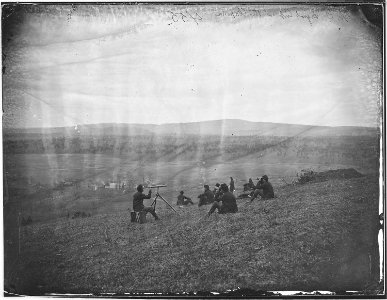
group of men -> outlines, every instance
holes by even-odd
[[[200,207],[200,206],[213,203],[215,201],[219,201],[220,196],[223,194],[223,191],[220,184],[216,183],[213,191],[211,191],[208,185],[204,185],[204,193],[203,193],[198,196],[199,200],[198,206]],[[230,184],[228,188],[228,192],[234,193],[235,189],[235,185],[234,181],[232,177],[230,177]],[[226,186],[228,185],[224,184],[222,184]]]
[[[234,178],[230,177],[231,181],[229,186],[224,183],[221,184],[217,183],[214,191],[210,191],[209,185],[204,185],[204,193],[198,196],[199,200],[198,206],[208,204],[212,204],[207,216],[210,216],[217,209],[219,214],[230,213],[236,213],[238,209],[235,196],[233,193],[235,190]],[[252,185],[252,191],[249,196],[252,201],[260,196],[264,199],[274,198],[274,193],[273,188],[266,174],[258,181],[257,185]],[[133,210],[136,212],[144,211],[142,212],[150,213],[154,216],[155,220],[159,219],[155,211],[154,207],[145,207],[142,200],[151,198],[151,189],[146,196],[143,192],[143,187],[141,184],[137,186],[137,191],[133,196]],[[181,205],[194,204],[190,198],[185,196],[183,191],[181,191],[177,198],[177,205]],[[252,181],[248,183],[251,185]]]

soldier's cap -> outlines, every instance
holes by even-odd
[[[204,185],[204,188],[209,189],[209,185]]]
[[[180,191],[180,194],[184,194],[184,191]]]
[[[141,184],[137,186],[137,191],[139,191],[143,190],[143,186]]]
[[[264,180],[268,181],[268,176],[267,175],[263,175],[262,178],[262,179],[266,179]]]
[[[221,185],[218,183],[217,182],[215,186],[219,187]]]

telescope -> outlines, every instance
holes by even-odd
[[[166,185],[151,185],[151,186],[146,187],[151,189],[153,188],[157,188],[156,194],[156,198],[155,196],[154,200],[151,205],[153,208],[155,212],[156,209],[156,200],[159,198],[163,200],[170,208],[176,212],[178,212],[162,197],[159,193],[159,188],[162,187],[166,187]]]
[[[146,187],[148,188],[155,188],[166,187],[166,185],[153,185],[151,186]]]

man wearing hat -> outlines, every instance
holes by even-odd
[[[159,219],[153,207],[145,207],[143,203],[143,200],[146,199],[150,199],[151,197],[151,190],[149,190],[148,195],[143,194],[143,187],[141,184],[137,186],[137,191],[133,196],[133,210],[136,212],[144,211],[147,213],[151,213],[155,219],[156,220],[158,220]]]
[[[274,193],[273,188],[271,184],[268,180],[268,176],[264,174],[257,184],[253,193],[251,200],[252,202],[259,194],[262,198],[263,199],[267,199],[274,198]]]

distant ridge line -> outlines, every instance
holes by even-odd
[[[12,136],[26,138],[36,136],[45,136],[58,137],[65,136],[69,137],[86,136],[107,136],[111,137],[126,136],[161,136],[174,135],[180,137],[192,135],[195,136],[255,136],[270,137],[268,136],[290,138],[301,137],[344,136],[370,136],[377,137],[380,132],[378,128],[369,127],[341,126],[334,127],[326,126],[305,125],[247,121],[238,119],[226,119],[209,121],[182,123],[151,124],[123,123],[111,123],[89,124],[66,127],[40,128],[24,128],[4,129],[3,132],[7,138],[12,138]]]
[[[86,127],[95,126],[149,126],[156,127],[169,126],[206,124],[212,123],[227,122],[243,122],[253,124],[267,125],[288,126],[295,126],[315,128],[360,128],[375,129],[379,129],[379,127],[374,126],[361,126],[345,125],[335,126],[323,125],[301,124],[288,123],[266,122],[259,122],[240,119],[219,119],[215,120],[196,121],[188,122],[184,122],[176,123],[178,122],[157,124],[149,123],[125,123],[121,122],[101,123],[94,123],[80,124],[69,126],[42,127],[4,127],[3,130],[40,130],[61,129],[81,127],[86,126]]]

